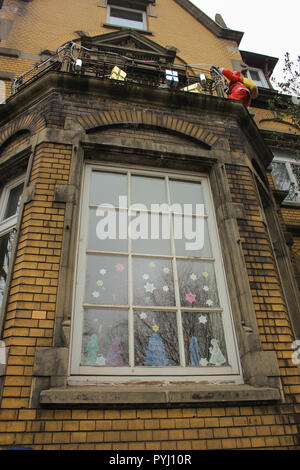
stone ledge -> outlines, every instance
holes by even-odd
[[[117,385],[99,386],[73,386],[57,388],[51,388],[40,393],[40,404],[46,406],[71,406],[78,405],[95,406],[99,407],[144,406],[200,406],[210,404],[227,404],[269,402],[279,402],[281,398],[279,389],[264,387],[254,387],[247,385],[222,385],[180,386],[141,386]]]

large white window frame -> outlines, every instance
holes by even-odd
[[[7,234],[11,233],[10,240],[9,238],[8,243],[12,244],[14,236],[14,230],[16,226],[17,222],[19,208],[20,202],[22,196],[20,196],[17,204],[15,213],[14,213],[8,217],[5,216],[7,209],[11,192],[16,188],[24,184],[24,176],[21,177],[10,182],[4,187],[0,199],[0,242]],[[6,287],[4,281],[1,276],[0,281],[0,309],[1,307],[3,298]],[[5,259],[6,267],[7,272],[10,260],[9,256]],[[4,269],[4,266],[1,266],[1,269]]]
[[[146,11],[127,8],[117,6],[113,5],[107,5],[107,23],[116,26],[132,28],[136,29],[147,30],[147,16]],[[125,16],[127,11],[128,14],[136,14],[141,17],[141,21],[136,20],[132,20],[128,18],[122,18],[113,14],[114,11],[116,13],[117,10],[124,13]]]
[[[289,191],[289,193],[285,198],[284,202],[291,204],[300,204],[300,186],[295,173],[295,166],[300,172],[300,160],[292,157],[293,156],[284,156],[278,153],[275,153],[274,159],[272,163],[273,167],[273,173],[276,185],[279,187],[280,185],[276,178],[274,168],[274,164],[278,163],[284,166],[288,180],[287,183],[290,186],[286,185],[284,187],[280,187],[280,189]]]
[[[230,380],[236,383],[242,383],[243,381],[229,297],[216,221],[216,216],[213,204],[213,199],[208,176],[187,172],[183,174],[170,170],[162,173],[154,169],[142,169],[138,167],[125,167],[101,164],[86,164],[83,178],[83,187],[80,212],[80,220],[78,236],[77,263],[74,286],[71,339],[71,348],[69,368],[69,384],[86,382],[97,383],[107,380],[119,380],[124,381],[125,377],[129,382],[133,379],[153,380],[153,376],[168,380],[172,375],[172,380],[179,381],[184,378],[187,382],[196,380],[205,377],[211,382],[220,382]],[[210,239],[213,255],[210,261],[214,263],[215,272],[220,302],[220,308],[216,309],[204,308],[206,309],[196,308],[197,312],[212,312],[217,311],[222,313],[224,333],[228,360],[226,366],[202,367],[187,367],[185,363],[185,356],[182,336],[178,338],[180,361],[180,365],[174,367],[140,366],[134,366],[133,323],[133,310],[142,311],[145,307],[133,306],[133,300],[131,279],[132,265],[132,256],[142,256],[140,255],[132,255],[129,240],[128,273],[128,295],[129,305],[121,308],[128,311],[129,349],[129,367],[102,367],[90,365],[80,365],[81,357],[83,318],[84,313],[83,305],[87,259],[87,237],[89,197],[89,191],[92,171],[100,171],[127,174],[129,182],[131,175],[149,176],[182,181],[201,183],[205,197],[206,218],[210,235]],[[178,291],[176,295],[176,306],[165,310],[175,312],[179,328],[182,328],[181,315],[183,311],[192,311],[187,308],[178,308]],[[174,253],[166,257],[172,260],[173,269],[176,264],[174,260]],[[116,253],[108,253],[113,256],[124,256],[124,254]],[[165,257],[161,255],[149,255],[150,258]],[[174,276],[176,286],[177,279],[175,267]],[[155,308],[149,306],[149,310],[155,310]],[[109,306],[112,310],[117,307]],[[164,310],[160,306],[160,311]]]
[[[270,88],[268,84],[264,74],[262,70],[258,68],[250,67],[248,67],[247,70],[247,77],[254,81],[258,87],[266,88]],[[259,79],[257,81],[256,74],[258,74]]]

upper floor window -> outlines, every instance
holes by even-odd
[[[165,173],[127,168],[118,169],[88,165],[86,169],[81,210],[81,223],[78,251],[77,271],[74,294],[73,338],[71,356],[71,375],[134,376],[223,376],[240,377],[239,362],[232,321],[231,311],[208,178],[189,175],[185,177],[171,172]]]
[[[143,29],[143,30],[147,29],[147,24],[146,11],[139,10],[128,8],[121,7],[113,5],[108,5],[107,10],[107,19],[108,23],[114,25],[124,27],[139,29]]]
[[[300,203],[300,160],[298,159],[286,156],[280,156],[275,154],[274,162],[273,160],[272,165],[272,169],[275,181],[280,190],[288,191],[288,195],[286,197],[284,201],[291,202]]]
[[[9,264],[13,241],[14,239],[14,231],[17,221],[17,217],[23,190],[24,183],[20,179],[5,186],[2,192],[0,203],[0,281],[0,308],[3,299],[6,283]]]
[[[264,74],[262,70],[258,68],[254,68],[250,67],[251,68],[247,68],[247,77],[251,79],[255,82],[258,87],[269,88],[269,86],[266,79]]]

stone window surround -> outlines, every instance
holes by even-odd
[[[169,156],[164,153],[165,160],[162,166],[168,168],[170,164],[183,170],[186,166],[183,160],[187,158],[193,162],[193,168],[208,172],[214,199],[218,225],[232,307],[236,333],[244,377],[244,384],[207,384],[200,381],[196,384],[173,384],[157,383],[148,385],[124,383],[68,386],[68,362],[71,308],[78,216],[78,199],[80,192],[80,183],[85,159],[96,161],[97,150],[105,151],[107,161],[134,163],[132,155],[136,149],[132,146],[131,139],[120,141],[119,150],[114,149],[110,151],[111,145],[101,143],[101,137],[84,133],[78,134],[78,128],[76,139],[64,135],[67,131],[56,131],[53,136],[53,142],[65,143],[69,141],[73,146],[72,164],[69,185],[56,186],[55,201],[66,203],[66,211],[63,242],[54,342],[52,348],[37,348],[34,369],[34,379],[31,398],[31,407],[48,406],[67,406],[71,405],[108,407],[115,406],[194,406],[210,403],[238,403],[277,402],[282,401],[280,377],[275,351],[262,351],[245,264],[239,238],[237,219],[244,218],[243,205],[232,203],[224,165],[227,150],[208,150],[200,149],[198,156],[187,147],[184,159],[182,159],[182,148],[178,151],[175,145],[170,148]],[[157,148],[153,149],[145,144],[143,155],[147,163],[155,167],[155,160],[161,161],[162,156]],[[49,132],[45,141],[49,142]]]

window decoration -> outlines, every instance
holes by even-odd
[[[175,174],[160,175],[156,173],[136,170],[116,170],[87,165],[82,206],[82,215],[74,309],[71,375],[145,375],[157,373],[157,367],[164,375],[223,374],[239,374],[239,369],[230,309],[208,181],[206,177],[189,177],[185,179]],[[201,230],[204,237],[202,241],[196,240]]]

